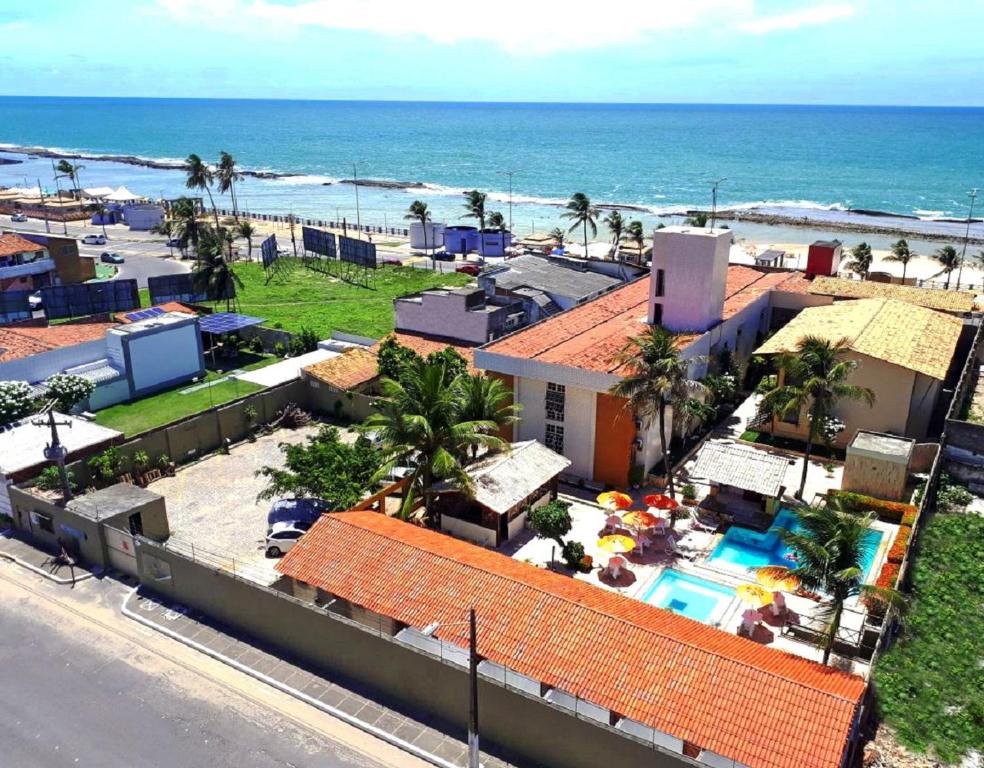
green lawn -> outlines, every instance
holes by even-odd
[[[192,381],[139,400],[109,407],[96,413],[95,420],[98,424],[121,431],[128,437],[171,422],[262,389],[259,385],[232,379],[186,394],[182,392],[196,386]],[[277,357],[269,356],[239,367],[245,370],[253,370],[279,361]],[[223,372],[207,371],[206,381],[213,381],[224,376]]]
[[[263,269],[258,263],[237,263],[234,268],[245,285],[238,292],[239,312],[266,318],[265,326],[296,332],[305,327],[314,330],[320,338],[326,338],[335,330],[376,338],[383,336],[394,329],[393,298],[430,288],[444,286],[463,286],[474,279],[466,275],[456,273],[442,274],[420,269],[385,266],[376,270],[374,287],[368,288],[352,284],[306,268],[293,259],[283,259],[285,268],[267,284]]]
[[[913,568],[913,601],[900,639],[882,658],[874,671],[880,716],[895,729],[902,743],[921,752],[931,750],[945,762],[956,763],[970,750],[984,746],[984,660],[984,518],[971,514],[938,514],[927,524]]]

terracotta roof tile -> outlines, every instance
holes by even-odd
[[[0,234],[0,257],[9,256],[24,252],[37,252],[44,251],[46,247],[30,241],[15,234],[8,233],[6,234]]]
[[[975,294],[969,291],[931,289],[877,282],[870,280],[865,281],[824,276],[820,276],[813,281],[809,289],[809,293],[850,299],[875,298],[894,299],[926,308],[952,312],[969,312],[974,308]]]
[[[350,390],[368,384],[379,376],[377,356],[369,350],[357,347],[345,351],[339,355],[303,368],[305,374],[336,389],[343,391]]]
[[[101,322],[88,322],[84,323],[71,323],[49,326],[41,326],[19,325],[0,328],[0,363],[25,357],[59,348],[71,346],[103,338],[108,329],[114,327],[117,323]]]
[[[650,605],[376,513],[352,512],[324,516],[276,566],[281,573],[416,628],[439,622],[435,637],[463,646],[467,644],[466,628],[459,623],[470,605],[475,607],[478,620],[478,651],[486,659],[753,768],[823,768],[839,766],[865,686],[863,679],[738,637]]]

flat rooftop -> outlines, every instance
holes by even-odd
[[[139,334],[156,329],[175,325],[186,324],[196,319],[195,315],[182,312],[172,311],[139,320],[128,322],[114,327],[110,332],[116,334]]]
[[[82,516],[95,521],[108,519],[131,510],[135,507],[163,498],[159,493],[127,483],[119,483],[114,485],[78,496],[72,499],[66,504],[66,508]]]
[[[855,449],[874,454],[878,454],[899,459],[908,459],[911,453],[916,440],[908,438],[882,433],[859,430],[849,446],[849,450]]]
[[[531,255],[526,255],[507,260],[501,268],[492,270],[479,276],[494,282],[498,289],[509,290],[525,287],[537,289],[553,294],[574,299],[582,299],[610,289],[623,283],[623,279],[591,271],[567,260],[556,259]]]
[[[22,419],[5,428],[0,430],[0,471],[7,476],[45,463],[44,450],[51,440],[51,432],[45,417],[35,416]],[[105,445],[123,437],[122,433],[73,416],[56,414],[59,439],[68,451],[70,461],[73,454],[95,446]]]

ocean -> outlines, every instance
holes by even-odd
[[[50,160],[3,152],[3,145],[37,146],[83,153],[82,186],[125,186],[150,198],[184,193],[182,172],[98,161],[99,155],[130,155],[178,162],[192,152],[213,161],[223,149],[233,154],[242,168],[288,175],[277,179],[247,178],[239,187],[240,206],[254,212],[287,213],[326,219],[356,218],[355,188],[338,182],[352,177],[354,163],[359,177],[423,184],[411,189],[359,188],[362,223],[398,225],[412,199],[426,199],[437,221],[457,222],[462,214],[460,192],[474,187],[490,193],[489,208],[507,216],[511,170],[514,231],[545,230],[561,223],[559,206],[575,191],[584,191],[594,202],[623,206],[626,217],[653,223],[658,215],[711,206],[711,180],[721,179],[718,207],[754,209],[829,221],[852,207],[926,219],[967,217],[967,189],[984,184],[984,109],[808,106],[528,104],[0,97],[0,156],[24,160],[20,165],[0,165],[0,185],[54,187]]]

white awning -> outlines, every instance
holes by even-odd
[[[120,186],[118,189],[105,197],[106,201],[119,202],[125,202],[143,199],[142,196],[134,194],[124,186]]]

